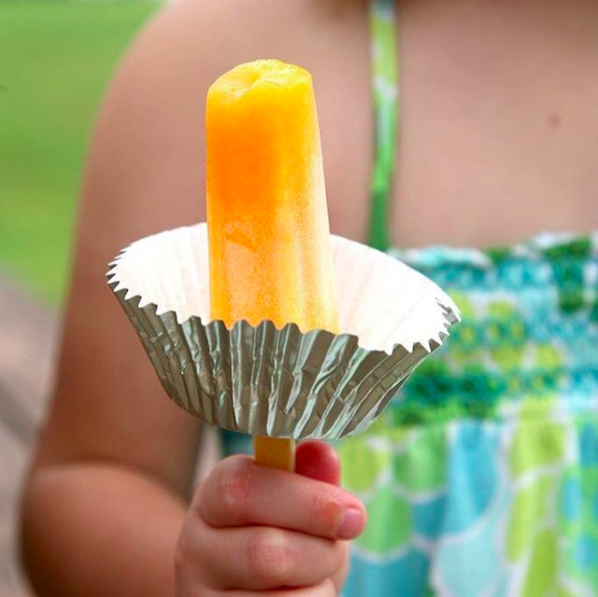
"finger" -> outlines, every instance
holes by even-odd
[[[197,535],[194,553],[188,555],[201,563],[201,576],[210,587],[220,590],[240,589],[261,591],[283,587],[299,587],[316,585],[332,577],[343,568],[345,561],[345,543],[306,535],[301,533],[268,527],[246,527],[216,530],[206,526],[203,531]]]
[[[334,587],[330,581],[327,581],[318,585],[307,587],[291,589],[285,589],[270,591],[267,593],[268,597],[336,597],[340,594]],[[226,597],[260,597],[261,593],[250,592],[246,591],[231,591],[225,593]]]
[[[350,543],[345,541],[338,542],[342,545],[343,553],[343,560],[342,564],[340,568],[330,579],[339,596],[346,581],[349,569],[350,563]]]
[[[208,525],[219,528],[252,525],[260,525],[287,529],[327,538],[351,539],[362,533],[366,520],[365,509],[359,500],[341,488],[296,474],[267,468],[256,465],[251,458],[238,456],[229,458],[219,464],[197,491],[193,503],[193,508]]]
[[[325,483],[336,485],[340,485],[340,462],[336,452],[330,445],[317,441],[304,441],[297,447],[296,458],[296,467],[295,472],[300,475],[321,481]]]

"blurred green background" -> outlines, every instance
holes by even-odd
[[[61,304],[66,287],[77,200],[86,148],[103,91],[119,59],[137,31],[159,5],[155,0],[0,0],[0,272],[4,271],[55,308]]]

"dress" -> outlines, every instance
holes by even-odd
[[[517,246],[485,250],[435,247],[412,251],[388,247],[386,220],[391,185],[398,109],[398,73],[392,0],[372,0],[370,13],[377,140],[372,191],[370,242],[430,277],[452,296],[464,315],[443,348],[421,366],[390,406],[365,434],[339,442],[344,487],[358,495],[367,506],[370,519],[365,533],[353,543],[350,574],[343,593],[345,597],[409,597],[598,596],[598,235],[543,235]],[[226,432],[223,436],[226,453],[251,450],[247,438]]]

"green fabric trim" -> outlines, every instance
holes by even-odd
[[[372,91],[375,123],[375,137],[373,167],[371,187],[371,202],[368,240],[370,245],[384,251],[391,247],[388,218],[391,203],[396,156],[396,146],[398,130],[399,100],[399,68],[397,34],[395,23],[395,0],[372,0],[370,4],[369,19],[371,46]]]

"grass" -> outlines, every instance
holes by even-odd
[[[51,304],[58,306],[64,297],[78,193],[87,143],[102,93],[119,58],[138,29],[159,5],[149,0],[104,0],[100,1],[46,0],[0,0],[0,268],[10,273]]]

